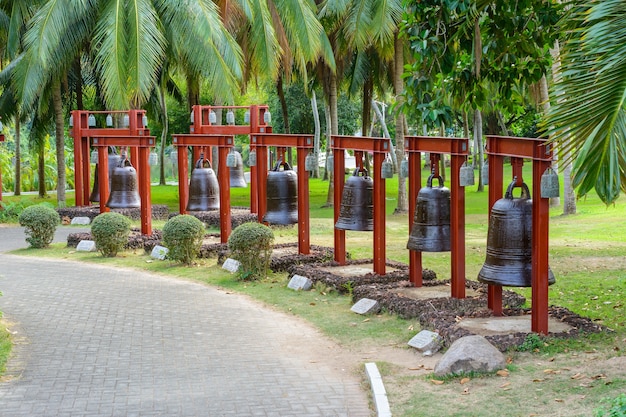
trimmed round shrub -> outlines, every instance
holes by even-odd
[[[172,260],[188,265],[191,265],[194,260],[197,256],[200,250],[205,233],[205,228],[203,223],[195,217],[190,215],[178,215],[167,221],[163,228],[163,245],[169,249],[167,257]]]
[[[91,233],[95,241],[97,250],[105,257],[115,257],[118,252],[122,251],[127,243],[130,232],[131,221],[125,216],[121,214],[113,212],[107,212],[101,214],[94,218],[91,228]]]
[[[270,228],[260,223],[252,222],[248,222],[236,227],[231,234],[228,240],[228,248],[231,253],[232,257],[240,262],[239,277],[245,280],[250,280],[264,278],[267,276],[274,239],[274,234]]]
[[[60,217],[53,207],[48,204],[41,204],[30,206],[25,208],[19,216],[19,221],[20,225],[25,227],[25,232],[27,236],[26,240],[32,248],[44,248],[49,246],[53,239],[55,231],[60,221]]]

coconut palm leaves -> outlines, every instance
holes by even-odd
[[[47,0],[33,17],[24,38],[24,56],[13,74],[15,90],[25,105],[32,105],[42,89],[52,81],[60,79],[82,51],[92,54],[106,104],[111,108],[139,107],[146,101],[157,82],[160,68],[168,54],[172,52],[171,58],[183,63],[208,78],[217,93],[228,97],[235,91],[242,72],[241,51],[223,26],[216,5],[208,0]]]
[[[547,122],[555,141],[559,143],[561,151],[575,159],[573,171],[573,186],[577,188],[578,195],[584,195],[594,188],[601,199],[608,204],[614,202],[622,191],[626,191],[626,111],[625,107],[626,93],[626,3],[622,0],[594,0],[581,3],[571,9],[571,15],[566,18],[573,25],[561,49],[562,74],[555,82],[553,90],[553,105]]]

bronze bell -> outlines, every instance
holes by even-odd
[[[443,177],[431,174],[427,181],[427,186],[420,189],[417,198],[413,224],[407,245],[407,249],[416,251],[427,252],[441,252],[450,251],[450,190],[443,186]],[[439,179],[439,187],[432,187],[433,178]]]
[[[279,160],[273,170],[268,171],[267,182],[267,210],[262,221],[272,224],[287,225],[298,223],[297,173],[293,171],[288,163]],[[283,170],[279,170],[282,165]]]
[[[113,173],[120,160],[120,156],[115,153],[115,148],[113,148],[113,153],[108,153],[108,168],[109,190],[111,190],[111,185]],[[94,177],[94,182],[91,195],[90,196],[89,201],[94,202],[99,202],[100,200],[99,180],[98,175],[98,163],[96,166]]]
[[[367,170],[357,167],[345,183],[343,191],[339,217],[334,227],[341,230],[366,231],[373,231],[373,179],[368,176]],[[363,172],[363,176],[358,175]]]
[[[230,187],[237,188],[247,188],[247,183],[244,176],[243,164],[243,160],[241,155],[238,151],[234,151],[228,154],[231,159],[231,165],[234,157],[235,166],[229,168],[230,174]]]
[[[219,186],[217,177],[211,166],[210,161],[201,154],[192,172],[189,187],[189,196],[186,211],[206,211],[219,209]]]
[[[478,276],[478,281],[489,284],[503,286],[532,287],[532,203],[529,190],[525,183],[521,184],[522,192],[520,198],[513,198],[516,179],[508,186],[504,198],[499,199],[492,207],[489,222],[486,256],[485,262]],[[548,269],[548,284],[553,284],[555,280],[552,270]]]
[[[140,197],[138,191],[138,186],[137,173],[125,155],[122,155],[118,164],[113,171],[111,179],[111,191],[106,206],[113,209],[134,208],[138,208],[141,206]]]

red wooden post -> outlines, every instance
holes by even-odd
[[[83,163],[84,163],[82,154],[83,150],[82,144],[81,125],[81,112],[74,110],[71,115],[74,125],[71,130],[74,143],[74,169],[75,177],[74,181],[75,195],[75,206],[79,207],[85,205],[83,198],[84,178]]]
[[[544,171],[550,166],[550,162],[544,160],[542,161],[535,160],[533,163],[533,189],[532,250],[532,294],[531,331],[543,334],[548,334],[548,272],[549,208],[549,198],[541,198],[541,177]]]
[[[106,205],[109,195],[109,178],[108,169],[109,171],[108,162],[108,146],[98,146],[98,169],[99,187],[100,199],[99,203],[100,213],[102,213],[110,211]],[[94,143],[95,145],[98,139],[94,139]]]
[[[334,219],[333,225],[334,235],[334,260],[340,264],[345,265],[346,259],[345,230],[335,228],[334,226],[339,218],[340,210],[345,179],[345,157],[344,150],[339,148],[333,148],[333,179],[334,193],[333,197]],[[334,141],[332,137],[330,141]]]
[[[418,151],[409,151],[409,210],[408,214],[409,226],[409,233],[411,232],[414,220],[416,206],[417,196],[421,187],[421,153]],[[409,250],[409,274],[410,282],[416,287],[421,287],[423,283],[422,268],[422,255],[421,251],[417,251]],[[405,143],[405,149],[410,149],[408,139]]]
[[[257,146],[257,184],[258,218],[258,222],[263,222],[263,218],[267,210],[267,202],[266,198],[267,194],[267,174],[268,168],[267,164],[268,158],[268,150],[267,146]]]
[[[150,149],[147,147],[134,148],[138,151],[138,166],[137,170],[139,187],[141,220],[141,233],[144,235],[148,235],[152,234],[151,219],[152,215],[150,179],[150,171],[148,162]]]
[[[90,188],[89,190],[90,182],[90,150],[89,141],[87,138],[81,141],[83,162],[82,160],[82,174],[83,180],[82,191],[83,197],[82,199],[83,205],[87,206],[90,205],[89,196],[90,198]],[[80,189],[75,185],[75,194],[79,194]]]
[[[187,214],[186,207],[189,197],[188,170],[189,172],[188,159],[188,149],[186,145],[184,146],[177,146],[177,155],[179,191],[179,214]]]
[[[220,233],[221,243],[227,243],[232,228],[231,221],[230,192],[230,177],[229,169],[226,165],[226,161],[230,148],[226,147],[218,147],[219,156],[218,177],[218,181],[220,192]]]
[[[457,154],[451,154],[451,191],[450,214],[451,218],[450,225],[451,233],[450,237],[451,241],[451,297],[460,299],[465,298],[465,192],[465,188],[460,185],[460,169],[465,161],[465,157]]]
[[[306,169],[306,157],[308,152],[307,149],[298,146],[297,151],[297,165],[298,169],[297,173],[298,189],[298,250],[300,254],[310,254],[310,221],[309,216],[310,212],[309,201],[309,173]]]
[[[503,157],[489,152],[493,149],[494,153],[497,148],[497,143],[490,138],[487,138],[488,142],[487,146],[488,152],[489,170],[488,174],[489,190],[489,202],[488,219],[491,215],[491,210],[496,201],[503,197]],[[494,316],[501,316],[503,312],[502,299],[502,286],[488,284],[488,308],[492,310]]]
[[[374,171],[372,175],[374,184],[373,185],[373,237],[374,273],[381,275],[385,275],[386,271],[386,195],[385,179],[383,179],[381,174],[382,164],[385,158],[385,153],[379,151],[374,152]]]

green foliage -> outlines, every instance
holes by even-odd
[[[0,223],[5,223],[14,222],[18,221],[19,216],[22,212],[26,206],[23,202],[19,201],[0,201]]]
[[[163,228],[163,243],[169,249],[168,258],[182,263],[190,266],[199,252],[205,232],[204,225],[200,220],[193,216],[189,215],[179,215],[167,221]]]
[[[262,224],[254,222],[249,222],[241,225],[234,229],[228,240],[228,247],[234,259],[238,260],[241,264],[239,273],[241,279],[248,280],[263,278],[267,276],[274,237],[272,230],[268,227]]]
[[[626,417],[626,394],[621,394],[612,400],[604,401],[609,403],[610,408],[608,410],[603,407],[599,409],[595,410],[594,417]]]
[[[122,251],[128,240],[131,222],[128,218],[118,213],[110,212],[99,214],[92,222],[91,231],[95,241],[96,247],[104,257],[115,257],[118,252]]]
[[[25,208],[19,216],[19,221],[20,225],[25,227],[25,232],[27,236],[26,241],[34,248],[45,248],[52,242],[56,228],[59,223],[60,219],[58,214],[50,204],[45,203]]]
[[[517,349],[519,351],[532,352],[537,350],[544,346],[544,342],[538,334],[534,333],[529,333],[526,337],[524,341]]]

